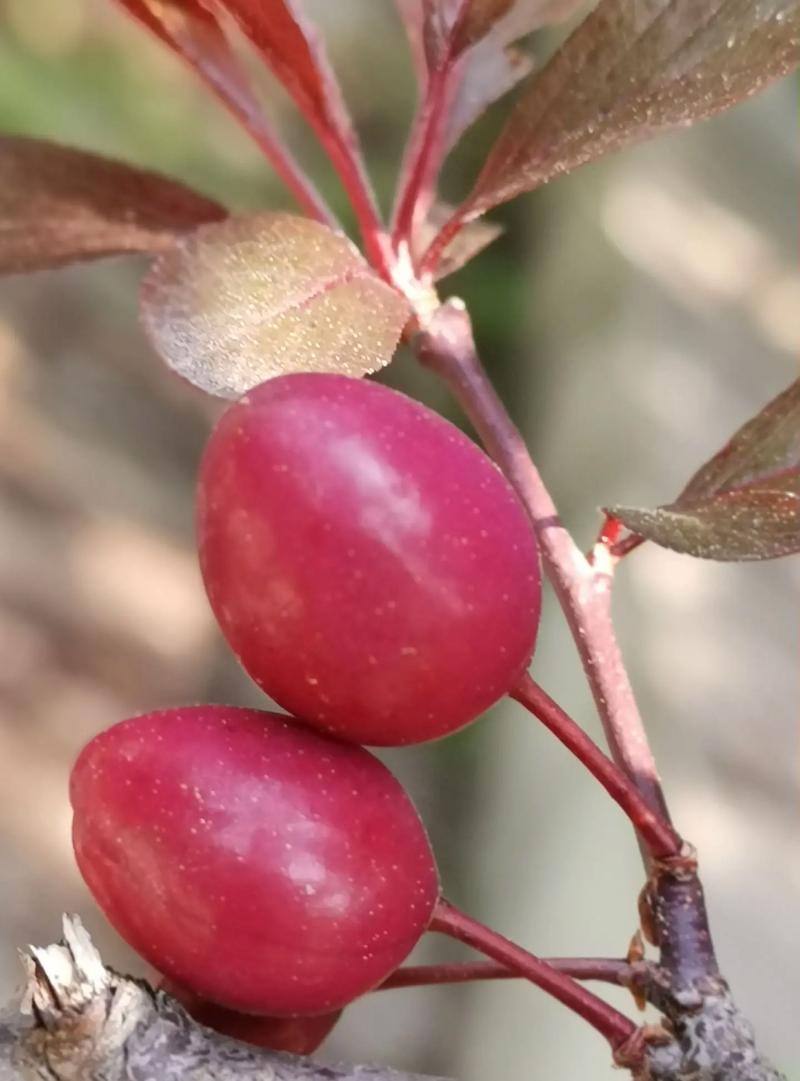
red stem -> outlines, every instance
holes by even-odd
[[[493,961],[412,966],[402,967],[390,975],[376,990],[383,990],[481,981],[524,978],[519,971]],[[626,961],[617,959],[547,958],[543,962],[552,968],[576,980],[594,980],[625,987],[633,976],[632,966]]]
[[[638,1027],[623,1014],[583,987],[572,978],[458,909],[445,899],[439,899],[430,930],[447,935],[476,949],[488,957],[507,967],[516,969],[519,973],[581,1017],[605,1037],[615,1052],[633,1039]]]
[[[339,223],[311,181],[263,114],[246,81],[223,44],[223,53],[219,53],[218,39],[213,34],[209,53],[212,62],[208,62],[203,39],[204,24],[191,21],[185,24],[179,12],[167,10],[152,22],[133,6],[122,0],[128,13],[176,51],[178,55],[213,92],[256,142],[298,204],[310,217],[338,229]]]
[[[432,277],[435,273],[442,256],[451,242],[457,235],[466,223],[467,205],[461,204],[444,224],[435,236],[419,262],[419,272],[421,277]]]
[[[392,282],[391,268],[387,249],[382,242],[385,232],[370,183],[358,155],[338,133],[333,133],[314,118],[308,116],[339,177],[356,216],[366,253],[371,263],[387,281]]]
[[[626,528],[622,522],[610,514],[606,514],[594,545],[587,555],[587,560],[593,567],[598,557],[604,553],[615,563],[642,544],[645,539],[637,534],[629,534],[623,537]]]
[[[259,147],[270,162],[286,188],[293,196],[301,209],[310,217],[335,229],[342,228],[311,181],[307,178],[298,164],[278,136],[263,119],[256,125],[249,122],[246,114],[237,114]],[[237,111],[230,106],[233,113]]]
[[[631,534],[610,546],[610,554],[616,560],[622,559],[645,542],[646,538],[637,534]]]
[[[603,522],[599,531],[597,539],[595,543],[610,547],[617,542],[624,529],[623,524],[612,515],[605,513]]]
[[[631,780],[594,742],[581,728],[527,673],[509,694],[541,721],[594,776],[628,816],[650,854],[660,859],[678,855],[682,849],[682,840],[669,823],[656,814]]]
[[[410,247],[417,222],[419,202],[424,196],[431,172],[431,161],[435,158],[445,111],[444,107],[447,96],[449,69],[449,52],[438,67],[430,73],[424,96],[413,121],[401,173],[402,177],[393,214],[392,241],[395,248],[400,241],[406,241]]]

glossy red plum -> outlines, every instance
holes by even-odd
[[[382,981],[406,957],[428,925],[439,890],[437,873],[424,827],[398,780],[365,749],[328,738],[276,714],[218,706],[197,706],[154,713],[120,723],[94,738],[82,752],[72,772],[73,840],[79,868],[102,910],[126,941],[159,971],[199,996],[239,1011],[285,1016],[333,1012]]]
[[[511,688],[525,668],[534,648],[540,608],[540,578],[534,534],[520,502],[493,463],[454,426],[399,392],[362,380],[323,373],[278,377],[252,390],[223,416],[209,442],[201,468],[198,509],[199,551],[208,596],[225,636],[247,671],[271,697],[295,716],[349,740],[377,745],[406,744],[439,737],[468,723]]]

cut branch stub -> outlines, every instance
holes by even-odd
[[[495,145],[471,193],[459,212],[462,218],[471,218],[582,164],[668,128],[689,123],[722,111],[762,89],[768,82],[793,70],[800,59],[800,0],[709,0],[701,4],[684,0],[603,0],[541,71],[530,78],[520,100]]]
[[[310,220],[279,212],[235,218],[197,230],[159,258],[142,285],[142,311],[145,327],[158,351],[173,370],[208,393],[233,398],[271,377],[296,371],[320,371],[359,376],[388,364],[409,315],[409,306],[400,293],[377,278],[348,238]]]
[[[704,558],[726,561],[763,560],[800,552],[800,380],[796,381],[735,433],[729,442],[694,475],[675,502],[650,510],[614,506],[607,511],[635,533],[666,548]]]
[[[307,1058],[267,1051],[219,1035],[193,1021],[174,999],[162,992],[153,992],[146,984],[115,973],[106,967],[77,917],[65,917],[63,943],[42,949],[30,948],[23,957],[28,976],[22,1012],[34,1017],[27,1023],[17,1010],[0,1010],[0,1081],[186,1081],[187,1077],[195,1081],[444,1081],[380,1067],[322,1065]]]
[[[121,253],[160,252],[170,247],[176,237],[198,225],[225,218],[225,208],[168,178],[86,152],[38,140],[12,136],[0,136],[0,273],[28,272]]]

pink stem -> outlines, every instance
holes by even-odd
[[[467,207],[462,204],[444,224],[432,241],[420,260],[419,269],[420,276],[433,277],[442,257],[452,240],[458,235],[465,223]]]
[[[431,930],[447,935],[472,947],[508,968],[514,968],[523,976],[581,1017],[605,1037],[616,1052],[632,1041],[638,1027],[627,1017],[579,984],[571,977],[461,911],[444,899],[440,899],[435,910]]]
[[[594,776],[630,819],[650,854],[660,860],[679,855],[682,850],[683,842],[671,825],[653,811],[648,803],[627,775],[609,758],[565,711],[526,673],[509,695],[522,705],[541,721]]]
[[[430,73],[424,96],[413,122],[401,174],[402,178],[393,215],[392,240],[395,247],[402,241],[406,241],[410,247],[417,222],[419,204],[424,195],[424,188],[429,184],[433,160],[438,156],[437,147],[441,140],[441,128],[444,119],[448,85],[448,57],[445,57],[437,69]]]

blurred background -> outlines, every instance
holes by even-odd
[[[78,911],[115,966],[145,972],[104,923],[73,868],[69,843],[68,770],[77,751],[96,731],[126,716],[161,706],[207,700],[259,705],[263,700],[226,651],[204,597],[192,547],[193,476],[216,406],[169,375],[152,355],[136,322],[136,285],[144,265],[135,258],[0,282],[0,1001],[10,997],[21,978],[15,947],[57,939],[61,911]],[[668,500],[732,431],[798,374],[800,279],[796,255],[796,87],[786,81],[729,115],[590,167],[498,212],[506,235],[470,268],[445,284],[470,303],[487,365],[525,433],[570,527],[589,544],[604,502],[650,505]],[[797,1024],[800,880],[797,837],[799,559],[756,565],[712,565],[645,546],[620,569],[615,595],[619,630],[678,826],[698,847],[721,964],[769,1054],[800,1079]],[[620,955],[633,932],[642,873],[624,818],[565,752],[516,707],[501,706],[473,728],[443,743],[385,755],[424,810],[452,899],[540,953]],[[289,206],[254,147],[180,65],[106,0],[0,0],[0,128],[74,144],[174,174],[237,208]],[[380,1061],[465,1081],[612,1078],[606,1048],[590,1030],[529,986],[493,985],[376,995],[350,1008],[324,1051],[327,1058]],[[391,0],[314,0],[365,142],[370,166],[385,205],[415,98],[411,70]],[[537,678],[599,738],[599,731],[568,635],[550,596],[534,668]],[[448,193],[463,191],[497,127],[497,110],[477,128],[447,174]],[[339,199],[332,178],[279,93],[269,106],[334,203]],[[460,420],[441,388],[402,355],[385,378]],[[419,957],[453,956],[446,944],[429,941]],[[546,35],[533,45],[544,54],[555,39]]]

